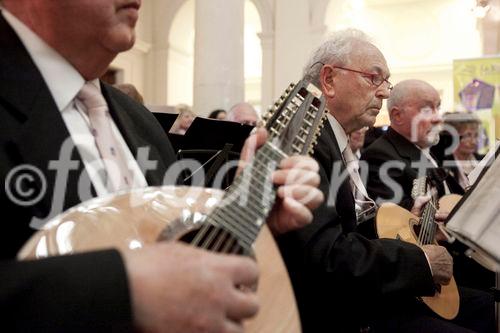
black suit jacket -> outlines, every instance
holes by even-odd
[[[0,191],[0,204],[3,210],[1,221],[2,231],[0,238],[0,310],[2,314],[4,329],[11,331],[31,331],[40,330],[53,332],[131,330],[131,312],[127,278],[123,262],[118,252],[111,250],[30,262],[18,262],[13,260],[18,250],[34,231],[28,226],[33,217],[43,218],[52,212],[53,203],[61,202],[59,210],[68,208],[88,198],[80,198],[77,192],[78,178],[85,173],[83,163],[76,148],[72,150],[70,164],[59,165],[60,188],[56,186],[57,171],[50,167],[49,161],[59,161],[61,146],[71,138],[53,98],[43,78],[16,34],[0,14],[0,176],[3,185]],[[110,86],[102,84],[102,91],[109,105],[110,113],[135,157],[138,147],[149,147],[149,160],[157,161],[157,169],[146,172],[145,177],[150,185],[160,185],[167,168],[176,158],[164,132],[150,112]],[[32,198],[42,192],[40,199],[29,205],[21,205],[12,197],[18,183],[23,191],[33,191]],[[26,165],[37,168],[45,181],[15,178],[15,169]],[[60,173],[69,168],[66,180]]]
[[[362,154],[361,159],[367,162],[369,166],[369,174],[367,186],[367,190],[371,198],[377,201],[390,201],[400,205],[409,210],[413,205],[413,199],[411,195],[413,184],[413,180],[419,177],[418,165],[426,166],[429,170],[434,168],[422,152],[412,143],[391,128],[390,127],[386,133],[367,148]],[[458,183],[451,177],[447,177],[446,182],[451,192],[458,194],[463,194],[463,191]],[[393,163],[395,167],[392,167],[384,172],[392,179],[389,181],[383,180],[384,176],[381,176],[381,172],[384,173],[383,169],[387,162]],[[444,187],[438,186],[439,195],[443,195]],[[420,161],[426,162],[421,164]],[[425,173],[419,175],[425,175]]]
[[[368,190],[369,195],[374,199],[380,198],[386,201],[394,196],[394,190],[387,183],[382,181],[379,172],[383,164],[388,161],[397,161],[401,164],[401,168],[392,169],[387,173],[392,179],[393,183],[393,187],[397,184],[401,185],[402,193],[401,198],[392,201],[409,210],[413,205],[414,200],[411,196],[411,192],[413,185],[413,181],[418,175],[417,170],[411,164],[420,160],[423,154],[417,147],[395,131],[389,127],[389,131],[368,147],[362,155],[361,159],[366,161],[369,165]],[[463,286],[487,290],[494,285],[494,274],[483,267],[464,254],[468,248],[458,241],[456,241],[452,244],[446,244],[445,246],[453,257],[454,263],[454,275],[455,279],[460,286]],[[450,172],[451,171],[447,170],[446,182],[451,192],[460,195],[464,194],[463,189]],[[438,196],[444,195],[444,187],[438,186]]]
[[[433,290],[432,278],[426,258],[421,249],[413,245],[386,239],[370,240],[355,231],[356,222],[353,197],[348,182],[340,181],[337,175],[345,170],[338,145],[331,126],[327,122],[318,140],[314,156],[320,165],[321,189],[326,196],[326,202],[315,211],[312,224],[302,229],[288,233],[279,237],[279,244],[291,276],[300,311],[304,332],[340,332],[356,328],[378,315],[376,310],[385,299],[419,295],[432,294]],[[339,191],[334,199],[336,186]]]

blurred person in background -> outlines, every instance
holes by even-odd
[[[452,143],[458,143],[451,154],[444,157],[443,165],[461,186],[465,191],[470,185],[468,178],[469,173],[475,168],[483,156],[477,153],[479,132],[481,127],[479,118],[475,115],[471,113],[454,112],[445,114],[444,121],[452,137]]]
[[[139,92],[134,85],[127,83],[124,83],[120,84],[115,84],[114,87],[121,91],[125,94],[130,97],[137,102],[141,104],[144,104],[144,100],[142,95]]]
[[[359,161],[359,159],[361,155],[361,149],[363,148],[365,140],[365,135],[368,128],[366,127],[361,128],[361,129],[354,131],[349,134],[349,144],[354,155]]]
[[[227,114],[225,110],[221,109],[215,109],[217,110],[213,110],[208,116],[209,119],[225,120],[227,116]]]
[[[196,115],[188,105],[184,104],[180,104],[176,106],[176,111],[179,114],[176,120],[170,129],[170,133],[184,135],[192,123]]]
[[[244,102],[235,105],[230,109],[227,115],[227,120],[244,124],[252,126],[256,126],[259,120],[260,120],[259,116],[257,112],[251,104]]]

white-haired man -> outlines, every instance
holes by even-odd
[[[297,297],[303,323],[304,332],[366,332],[373,328],[375,332],[471,332],[456,324],[438,319],[419,309],[414,297],[434,294],[435,284],[448,284],[452,274],[452,259],[444,247],[432,245],[420,247],[396,240],[384,239],[369,239],[358,232],[358,224],[367,224],[365,211],[375,208],[369,206],[358,212],[355,205],[370,201],[363,186],[348,169],[352,153],[348,145],[348,134],[365,126],[372,126],[384,100],[388,97],[392,87],[388,80],[390,73],[384,56],[369,40],[365,34],[358,30],[349,29],[335,33],[316,50],[305,70],[305,77],[310,79],[322,89],[330,114],[316,146],[314,156],[320,165],[321,188],[327,197],[327,202],[315,211],[315,217],[311,225],[280,237],[280,245],[289,269]]]

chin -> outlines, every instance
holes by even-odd
[[[119,29],[115,29],[112,33],[108,35],[107,44],[115,53],[118,53],[126,51],[132,48],[135,44],[136,36],[134,30],[129,27],[122,27]]]
[[[361,119],[361,120],[358,125],[356,129],[354,130],[358,130],[364,127],[371,127],[375,124],[376,120],[376,117],[369,117],[365,119]]]
[[[426,141],[427,146],[430,147],[438,144],[440,140],[440,139],[439,135],[431,135],[433,136],[428,136],[425,141]]]

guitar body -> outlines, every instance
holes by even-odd
[[[419,222],[419,218],[405,209],[393,203],[383,203],[378,210],[376,218],[376,225],[377,233],[380,238],[386,238],[397,239],[418,245],[418,234],[415,229]],[[457,285],[453,277],[448,285],[440,287],[440,291],[436,291],[435,296],[425,297],[421,297],[421,300],[432,310],[437,314],[446,319],[451,320],[457,316],[459,309],[459,297]],[[439,201],[440,210],[445,211],[450,211],[456,203],[460,200],[461,196],[457,195],[448,195],[443,197]]]
[[[44,229],[36,233],[25,245],[18,254],[18,259],[34,259],[108,248],[117,248],[123,251],[131,250],[156,242],[161,238],[171,242],[177,240],[191,230],[198,228],[203,224],[203,219],[220,201],[225,192],[207,188],[163,186],[165,187],[150,187],[126,193],[119,193],[109,197],[92,199],[69,210],[47,223]],[[301,332],[299,316],[291,284],[283,261],[269,229],[264,225],[254,245],[254,253],[261,272],[257,291],[261,304],[259,313],[256,317],[246,322],[245,332]]]

